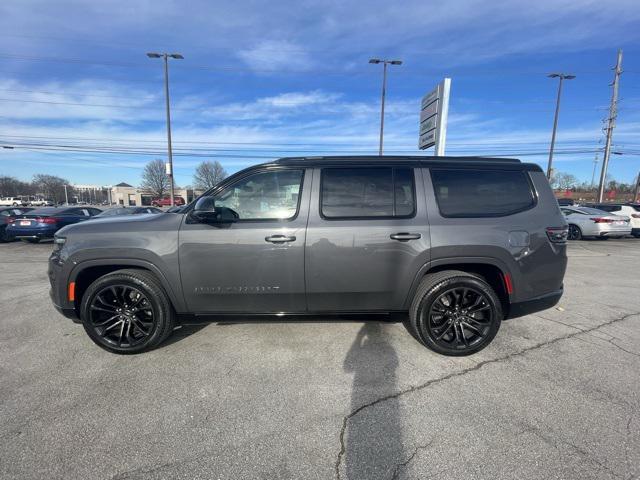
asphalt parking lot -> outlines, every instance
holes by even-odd
[[[139,356],[116,356],[93,346],[81,327],[57,314],[49,302],[46,263],[52,244],[0,244],[0,478],[130,479],[141,478],[272,479],[451,479],[542,478],[575,479],[635,479],[640,471],[640,239],[572,242],[564,297],[558,308],[504,323],[493,345],[473,357],[457,358],[442,357],[421,347],[399,324],[374,321],[274,321],[213,324],[183,328],[162,348]]]

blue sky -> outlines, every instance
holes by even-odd
[[[420,97],[445,76],[453,78],[447,154],[480,155],[511,154],[546,166],[557,83],[545,75],[558,70],[578,76],[565,84],[554,166],[590,182],[596,150],[603,145],[602,120],[606,116],[617,48],[624,49],[620,110],[614,137],[615,150],[624,154],[612,156],[610,172],[616,179],[630,182],[640,169],[640,6],[637,1],[540,0],[535,2],[456,0],[444,2],[424,1],[202,1],[155,0],[59,1],[4,0],[0,5],[0,145],[14,145],[15,149],[0,149],[0,174],[28,179],[35,173],[50,173],[68,178],[71,182],[104,185],[125,181],[137,185],[145,162],[164,157],[166,141],[161,61],[146,58],[146,51],[176,51],[186,58],[170,63],[176,183],[191,184],[194,167],[204,159],[218,159],[229,172],[282,156],[362,153],[377,154],[381,67],[366,63],[371,56],[403,59],[403,66],[389,68],[385,153],[416,154]]]

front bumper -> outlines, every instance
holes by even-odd
[[[510,304],[508,319],[516,318],[551,308],[557,304],[563,295],[563,287],[558,290],[529,300]]]
[[[47,271],[50,283],[50,287],[49,294],[54,307],[61,314],[77,323],[80,322],[75,306],[75,302],[69,301],[67,297],[67,280],[70,272],[66,272],[63,266],[59,261],[59,257],[54,252],[49,259]]]

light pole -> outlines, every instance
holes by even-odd
[[[569,75],[561,73],[553,73],[548,75],[549,78],[560,78],[558,89],[556,107],[555,112],[553,129],[551,143],[550,147],[548,164],[547,171],[547,176],[549,179],[551,178],[553,155],[556,135],[558,120],[562,87],[564,80],[570,80],[575,78],[575,75]]]
[[[167,135],[168,147],[168,156],[170,185],[170,198],[171,206],[174,206],[174,186],[173,169],[172,154],[171,131],[170,106],[169,87],[168,58],[179,59],[184,59],[183,55],[176,53],[171,54],[165,53],[157,53],[151,52],[146,54],[150,58],[163,58],[164,62],[164,82],[165,90],[166,112]]]
[[[388,64],[395,65],[401,65],[403,61],[399,60],[392,60],[372,58],[369,61],[370,64],[383,64],[383,78],[381,98],[381,116],[380,127],[379,150],[380,157],[383,153],[383,144],[384,122],[385,101],[386,93],[386,89],[387,67]]]

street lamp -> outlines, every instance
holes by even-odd
[[[385,101],[386,91],[387,65],[401,65],[403,61],[399,60],[391,60],[383,59],[373,58],[369,60],[369,64],[383,64],[383,78],[381,100],[381,115],[380,128],[379,151],[380,157],[383,153],[383,142],[384,120]]]
[[[569,75],[561,73],[552,73],[547,76],[550,78],[560,78],[558,90],[557,98],[551,142],[549,156],[547,171],[547,177],[551,179],[553,155],[556,135],[558,120],[559,112],[561,95],[563,82],[565,80],[570,80],[576,78],[575,75]]]
[[[171,131],[170,109],[169,86],[168,63],[168,58],[177,59],[184,59],[183,55],[176,53],[171,54],[165,53],[157,53],[151,52],[146,54],[151,59],[163,58],[164,62],[164,78],[165,90],[166,112],[167,135],[168,149],[169,176],[170,178],[170,196],[171,206],[174,206],[174,186],[173,169],[172,154]]]

